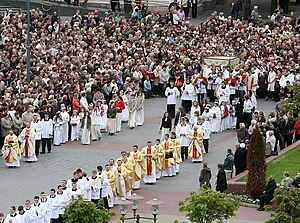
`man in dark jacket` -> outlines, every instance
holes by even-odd
[[[246,170],[246,161],[247,151],[244,143],[236,143],[236,151],[234,155],[234,162],[236,175],[237,175],[241,173]]]
[[[264,211],[264,207],[265,203],[268,203],[272,200],[274,196],[274,192],[277,187],[277,185],[273,176],[270,176],[268,180],[268,182],[265,190],[262,195],[261,194],[258,198],[260,201],[260,207],[256,210],[260,211]]]
[[[229,180],[232,178],[233,166],[234,161],[234,157],[231,149],[227,149],[227,155],[224,161],[223,166],[224,170],[226,174],[226,179]]]
[[[227,188],[227,183],[225,171],[224,172],[223,166],[222,164],[218,164],[217,183],[216,181],[216,191],[219,191],[223,193]]]
[[[295,179],[293,180],[292,185],[293,187],[300,188],[300,173],[299,171],[296,175]]]
[[[204,186],[208,186],[210,189],[211,187],[210,181],[212,176],[211,171],[211,170],[212,169],[208,168],[208,164],[207,162],[203,162],[203,169],[201,170],[199,179],[200,187]]]

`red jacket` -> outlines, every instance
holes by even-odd
[[[72,101],[72,107],[73,111],[76,110],[76,111],[80,111],[81,106],[82,107],[79,100],[76,98],[75,97]]]
[[[118,113],[122,113],[122,109],[123,111],[125,109],[125,105],[123,101],[121,100],[116,100],[114,104],[116,108],[117,112]]]
[[[299,119],[295,122],[294,127],[296,131],[296,134],[299,135],[300,135],[300,119]]]

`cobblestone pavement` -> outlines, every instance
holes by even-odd
[[[98,165],[105,165],[110,158],[116,158],[120,157],[120,151],[131,149],[135,143],[141,147],[145,146],[147,140],[154,140],[160,137],[159,128],[161,117],[166,107],[166,98],[146,99],[145,106],[145,124],[132,130],[127,128],[126,123],[122,124],[122,132],[114,136],[110,136],[103,134],[101,141],[95,142],[87,146],[83,146],[78,142],[68,142],[67,144],[57,147],[53,147],[53,153],[39,156],[39,161],[35,163],[21,163],[21,167],[16,169],[7,169],[4,165],[3,159],[0,162],[0,210],[7,212],[10,205],[19,205],[24,203],[25,199],[31,199],[42,191],[48,192],[51,188],[55,188],[60,183],[62,179],[69,179],[74,170],[81,168],[88,173]],[[163,178],[154,185],[143,185],[137,193],[145,197],[144,201],[150,200],[156,197],[166,202],[161,208],[161,222],[173,222],[172,219],[178,217],[183,218],[183,214],[178,212],[178,201],[183,200],[188,195],[190,191],[199,189],[198,178],[200,169],[200,165],[191,163],[189,159],[180,166],[180,175],[170,178]],[[217,171],[216,164],[223,161],[226,153],[226,149],[233,148],[236,141],[236,133],[233,129],[222,133],[212,135],[209,153],[205,157],[205,161],[208,161],[213,173],[213,180]],[[235,219],[242,220],[253,219],[253,215],[248,214],[251,210],[240,208]],[[274,108],[274,102],[259,101],[259,109],[267,113]],[[257,213],[255,209],[255,217],[261,220],[258,216],[263,216],[263,221],[269,217],[269,213]],[[150,214],[150,208],[143,203],[139,211]],[[114,209],[118,212],[117,208]]]

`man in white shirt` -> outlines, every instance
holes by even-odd
[[[86,112],[87,110],[88,112],[88,102],[86,97],[86,93],[84,92],[82,92],[81,96],[80,103]]]
[[[42,222],[44,223],[44,219],[46,212],[44,206],[41,204],[39,196],[35,196],[34,198],[34,202],[31,206],[31,207],[33,210],[33,214],[35,221],[32,222],[38,223],[42,223]]]
[[[23,206],[19,206],[18,209],[18,213],[16,217],[14,218],[16,218],[15,222],[20,223],[30,223],[32,222],[30,218],[30,215],[25,211]]]
[[[182,107],[183,107],[186,114],[190,112],[192,104],[193,94],[195,90],[194,86],[190,81],[188,77],[186,80],[186,83],[181,87],[182,97],[181,95],[182,103]]]
[[[283,69],[283,73],[279,81],[279,83],[281,88],[285,88],[286,86],[286,81],[289,80],[288,77],[288,75],[284,67]]]
[[[50,222],[51,214],[51,209],[50,205],[51,205],[47,197],[45,192],[41,192],[40,196],[40,200],[42,207],[43,205],[44,212],[45,214],[43,219],[41,219],[43,223],[44,222],[46,223]]]
[[[42,128],[42,134],[41,132],[42,140],[42,150],[41,154],[44,154],[46,149],[46,144],[47,146],[47,152],[50,153],[51,151],[51,139],[53,135],[53,120],[49,118],[49,114],[47,113],[45,113],[45,115],[44,120],[43,118],[41,122]]]
[[[76,170],[74,173],[73,171],[73,175],[72,178],[68,180],[66,186],[68,190],[69,188],[69,191],[72,187],[72,183],[75,182],[77,183],[78,181],[78,174]]]
[[[25,212],[28,219],[30,223],[35,222],[36,218],[36,214],[34,210],[35,209],[31,207],[31,203],[30,200],[26,200],[25,203]]]
[[[16,206],[15,208],[15,206],[11,206],[9,212],[9,213],[6,217],[4,223],[17,223],[16,219],[17,220]]]
[[[190,131],[190,124],[189,126],[186,122],[186,120],[183,116],[179,125],[177,125],[176,130],[176,134],[180,142],[181,146],[181,157],[183,162],[185,160],[183,159],[188,159],[188,152],[189,140],[188,136]]]
[[[63,190],[63,187],[60,185],[59,184],[58,188],[57,192],[56,192],[58,212],[59,217],[58,218],[58,222],[63,222],[63,218],[62,216],[64,213],[65,208],[68,203],[70,202],[71,196],[70,190],[68,189]]]
[[[49,214],[49,220],[53,223],[58,223],[59,213],[59,199],[55,193],[55,189],[51,189],[50,192],[50,193],[47,197],[48,202]]]
[[[219,100],[219,104],[221,104],[221,102],[226,101],[228,101],[230,96],[230,89],[228,85],[227,86],[223,80],[221,83],[221,85],[218,89],[217,96],[218,94]]]
[[[38,157],[39,154],[40,144],[42,137],[42,133],[43,129],[42,128],[42,124],[38,119],[38,115],[36,112],[33,116],[33,119],[30,125],[35,131],[35,155]]]
[[[246,94],[243,108],[244,117],[246,128],[248,128],[251,124],[252,116],[253,108],[253,104],[250,99],[248,94],[247,96]]]
[[[166,88],[165,95],[167,98],[167,111],[169,112],[171,119],[175,118],[175,114],[176,100],[180,95],[180,93],[177,87],[174,86],[174,82],[172,79],[170,82],[170,86]]]
[[[76,182],[73,182],[72,185],[72,187],[70,191],[70,195],[71,199],[73,196],[74,198],[78,195],[83,195],[83,193],[78,187]]]
[[[98,166],[97,169],[98,173],[98,177],[101,183],[100,197],[102,197],[104,202],[104,205],[106,209],[109,209],[108,204],[108,191],[110,183],[109,182],[106,174],[104,173],[103,172],[103,168],[102,166]]]
[[[77,169],[78,177],[77,187],[81,192],[84,198],[88,200],[92,200],[91,199],[90,193],[91,191],[90,185],[87,179],[83,174],[82,170],[81,169]]]
[[[199,117],[201,124],[199,128],[200,128],[200,129],[203,133],[203,142],[204,148],[206,152],[207,153],[208,153],[209,143],[210,136],[211,130],[211,126],[208,118],[203,117],[205,116],[201,116]]]
[[[91,189],[91,201],[97,205],[100,199],[101,182],[98,176],[97,175],[97,171],[95,170],[93,170],[90,177],[89,178],[90,185]]]

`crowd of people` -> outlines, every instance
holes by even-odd
[[[174,22],[172,14],[163,15],[155,13],[147,13],[142,17],[132,16],[130,19],[108,12],[101,18],[98,10],[81,15],[79,10],[70,21],[66,20],[60,26],[57,14],[51,16],[44,14],[37,8],[30,11],[31,25],[31,57],[30,82],[26,76],[26,14],[20,11],[15,14],[8,12],[0,16],[0,107],[2,152],[7,165],[13,167],[19,166],[19,161],[22,153],[24,161],[35,162],[40,152],[40,142],[42,142],[42,153],[51,152],[52,141],[54,146],[80,139],[83,145],[90,144],[90,140],[98,140],[103,136],[101,132],[106,131],[111,135],[121,131],[121,121],[127,121],[129,129],[143,124],[144,118],[143,104],[145,99],[161,96],[167,97],[167,111],[164,115],[161,126],[162,138],[155,143],[167,151],[158,156],[144,151],[145,160],[151,160],[144,172],[155,174],[144,181],[152,183],[156,177],[156,171],[165,169],[165,176],[175,176],[180,162],[190,156],[194,162],[202,162],[204,154],[208,152],[210,134],[234,128],[238,130],[239,147],[247,142],[255,125],[260,128],[271,148],[276,154],[277,146],[281,149],[293,142],[293,134],[298,140],[300,133],[300,119],[293,123],[292,114],[286,113],[282,106],[285,99],[294,96],[289,87],[300,81],[299,64],[299,23],[293,13],[289,16],[284,16],[279,9],[265,21],[258,16],[248,23],[214,12],[208,19],[197,26],[193,26],[187,21]],[[202,61],[206,56],[234,56],[240,59],[235,66],[211,64],[203,66]],[[276,111],[265,120],[264,114],[258,111],[256,97],[277,101]],[[116,167],[118,174],[125,165],[132,166],[128,156],[128,161],[117,161]],[[68,188],[72,191],[82,191],[75,181]],[[176,138],[176,146],[171,143],[158,143],[164,140],[168,141]],[[175,111],[178,96],[181,98],[181,107]],[[131,175],[131,184],[136,174]],[[125,190],[135,189],[128,186]],[[37,198],[36,206],[41,201]],[[63,185],[60,190],[67,189]],[[220,165],[220,170],[225,169]]]

